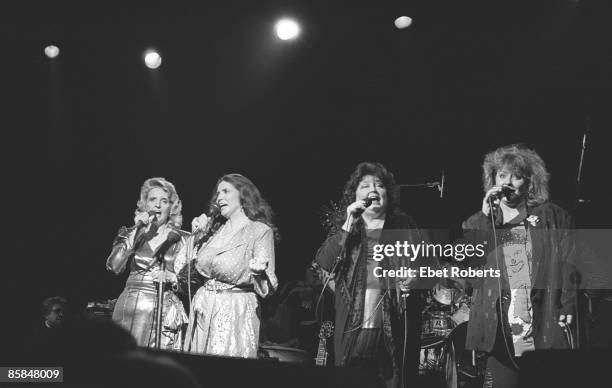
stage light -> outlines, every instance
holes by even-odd
[[[294,39],[298,36],[300,32],[300,28],[297,22],[291,19],[281,19],[276,23],[275,27],[276,33],[279,39],[283,40],[287,40]]]
[[[156,69],[161,65],[162,59],[160,55],[155,51],[154,50],[150,50],[145,53],[144,60],[146,66],[151,69]]]
[[[412,24],[413,20],[410,17],[406,16],[401,16],[397,18],[394,23],[397,28],[399,29],[403,29],[408,27]]]
[[[60,51],[58,47],[54,45],[50,45],[45,47],[44,52],[47,57],[52,59],[53,58],[57,57],[59,55]]]

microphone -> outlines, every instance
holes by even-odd
[[[154,257],[159,255],[160,257],[163,256],[170,247],[181,239],[181,235],[175,230],[171,229],[167,236],[166,240],[162,243],[156,251]]]
[[[208,215],[209,217],[210,218],[214,220],[220,213],[220,206],[216,203],[211,203],[209,207]]]
[[[153,216],[153,220],[150,222],[151,226],[149,231],[145,232],[146,225],[142,220],[138,220],[136,232],[134,240],[134,250],[138,249],[147,241],[154,237],[157,233],[158,228],[157,221],[156,211],[150,210],[148,213],[150,217]]]
[[[375,192],[370,192],[366,198],[364,199],[366,208],[370,206],[371,206],[372,202],[376,200],[380,200],[380,196]]]
[[[157,217],[156,216],[157,212],[153,210],[149,210],[148,213],[150,217],[153,216],[154,218],[153,222],[155,222],[157,221]],[[146,224],[141,220],[139,220],[137,224],[137,228],[141,228],[145,226]]]
[[[215,219],[220,215],[220,206],[216,203],[211,203],[209,207],[208,212],[206,212],[209,219],[208,223],[205,225],[201,225],[196,229],[191,233],[198,233],[202,232],[207,231],[208,227],[210,227]]]
[[[500,192],[492,194],[490,197],[492,199],[501,199],[505,197],[507,198],[511,195],[515,193],[515,191],[514,187],[506,185],[503,185]]]

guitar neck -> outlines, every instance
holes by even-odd
[[[325,366],[326,364],[327,357],[326,342],[327,342],[325,338],[320,338],[316,360],[316,365],[319,366]]]

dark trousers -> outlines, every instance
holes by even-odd
[[[511,336],[504,338],[504,334],[505,330],[502,329],[502,319],[498,319],[498,324],[496,338],[494,346],[487,360],[485,375],[484,387],[489,388],[517,388],[519,385],[519,372],[516,365],[518,361],[514,354],[515,352]]]

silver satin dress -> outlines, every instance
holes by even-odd
[[[124,289],[117,300],[113,313],[112,320],[128,330],[134,337],[138,345],[144,347],[154,347],[156,343],[156,327],[157,281],[161,272],[159,262],[153,257],[155,251],[166,239],[168,233],[173,226],[168,225],[159,229],[156,236],[131,255],[131,251],[128,249],[129,241],[133,241],[136,228],[122,229],[115,241],[113,251],[107,261],[107,268],[117,274],[123,272],[128,263],[130,272]],[[174,229],[181,233],[181,239],[170,247],[166,253],[164,259],[166,263],[165,280],[167,285],[163,297],[161,349],[181,350],[183,338],[182,334],[187,318],[182,302],[170,288],[176,283],[176,276],[174,272],[174,260],[185,247],[184,232]]]

